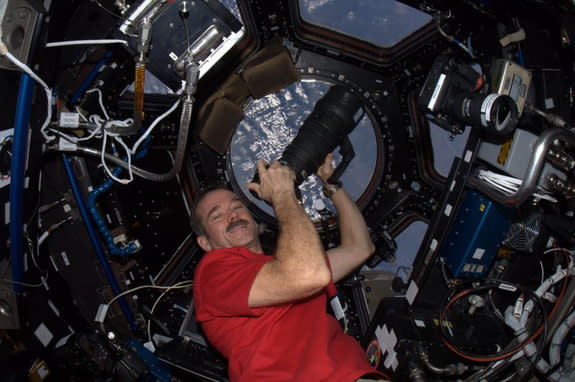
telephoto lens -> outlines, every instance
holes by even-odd
[[[316,104],[313,110],[303,123],[294,139],[285,149],[279,161],[293,170],[296,176],[296,186],[298,186],[310,176],[315,173],[324,160],[327,154],[333,151],[353,130],[363,116],[362,100],[356,95],[344,87],[334,85],[329,90]]]

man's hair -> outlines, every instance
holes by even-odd
[[[192,204],[191,225],[193,232],[198,236],[206,235],[205,229],[201,221],[201,218],[197,214],[197,208],[200,202],[204,199],[206,195],[216,190],[224,190],[231,191],[228,185],[224,183],[217,183],[209,186],[199,192],[194,199]]]

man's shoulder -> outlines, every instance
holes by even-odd
[[[200,284],[210,284],[222,278],[227,279],[231,279],[240,271],[245,274],[246,270],[253,266],[258,267],[270,259],[270,257],[262,254],[257,254],[244,247],[233,247],[214,250],[207,252],[199,262],[195,270],[194,279],[194,287],[196,288]]]
[[[260,254],[256,254],[245,247],[231,247],[229,248],[222,248],[210,251],[205,254],[200,261],[198,265],[199,268],[207,266],[214,263],[223,264],[227,262],[231,262],[247,260],[255,260],[259,259],[264,260],[268,258],[268,256]]]

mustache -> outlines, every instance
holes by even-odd
[[[226,230],[228,232],[235,228],[236,227],[242,225],[248,225],[249,223],[247,220],[243,219],[239,219],[229,224]]]

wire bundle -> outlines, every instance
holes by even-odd
[[[480,169],[477,174],[478,178],[499,190],[507,195],[512,195],[518,191],[523,182],[521,179],[493,172],[489,170]],[[533,194],[535,197],[556,203],[557,199],[550,195],[549,196],[550,191],[542,187],[538,186],[540,192]]]

